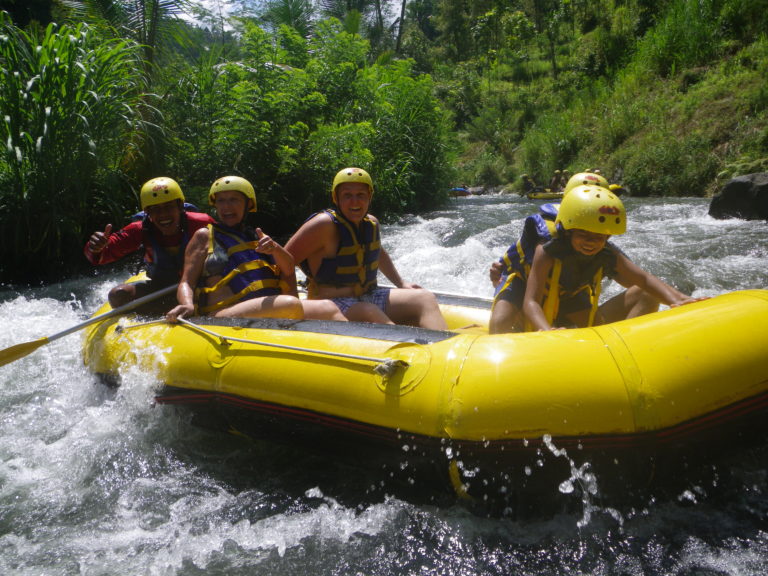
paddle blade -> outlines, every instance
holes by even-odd
[[[33,341],[15,345],[0,351],[0,366],[3,366],[19,359],[33,352],[40,347],[48,343],[48,337],[44,337]]]

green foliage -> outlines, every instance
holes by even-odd
[[[380,217],[433,206],[444,199],[450,177],[448,120],[434,97],[431,78],[414,74],[412,62],[380,58],[381,63],[367,65],[368,43],[359,36],[343,31],[340,22],[333,19],[316,24],[316,34],[299,55],[300,43],[295,41],[290,55],[266,31],[253,24],[246,25],[242,39],[242,61],[229,63],[215,49],[199,60],[195,68],[175,74],[182,80],[169,87],[162,106],[173,145],[168,154],[172,173],[195,186],[202,186],[224,173],[239,173],[254,183],[259,200],[260,216],[268,220],[272,233],[289,234],[312,212],[329,205],[328,186],[336,172],[346,165],[360,165],[370,171],[377,186],[375,211]],[[287,59],[296,65],[302,58],[307,62],[303,69],[281,63]]]
[[[225,173],[241,174],[253,182],[259,198],[259,217],[272,234],[288,235],[312,212],[327,205],[330,179],[345,164],[368,168],[377,186],[373,212],[383,217],[437,207],[454,181],[500,186],[526,172],[543,182],[556,169],[578,170],[598,166],[630,187],[633,194],[705,194],[727,175],[768,166],[768,40],[768,0],[535,0],[456,2],[449,0],[410,0],[404,21],[385,29],[387,2],[329,0],[316,4],[321,13],[338,15],[320,22],[306,18],[312,4],[303,0],[269,0],[258,20],[242,16],[229,33],[218,18],[215,31],[196,29],[171,17],[186,0],[65,0],[80,9],[72,18],[98,22],[98,27],[77,26],[22,32],[3,17],[0,21],[0,101],[6,145],[0,158],[0,200],[4,266],[32,275],[39,271],[30,262],[70,263],[81,259],[80,248],[90,230],[132,209],[135,199],[124,191],[151,176],[167,174],[179,179],[190,199],[203,203],[210,182]],[[147,81],[151,81],[157,110],[147,105]],[[121,36],[140,40],[143,46],[114,38]],[[195,46],[183,42],[182,35],[196,38]],[[393,39],[403,24],[403,37]]]
[[[187,45],[186,28],[180,25],[179,18],[189,6],[188,0],[132,0],[128,2],[121,0],[61,0],[63,4],[70,8],[72,20],[76,22],[86,22],[92,26],[100,28],[113,37],[131,39],[140,44],[143,52],[143,63],[150,69],[156,62],[156,54],[166,49],[173,40],[182,45]]]
[[[304,68],[309,60],[309,56],[307,52],[307,46],[305,38],[294,28],[285,25],[281,25],[278,30],[277,40],[283,57],[284,63],[289,66]]]
[[[639,44],[638,53],[638,61],[644,64],[650,72],[666,77],[683,68],[704,63],[716,56],[720,45],[717,40],[720,34],[717,24],[717,8],[718,0],[674,0],[663,19],[653,28]]]
[[[417,211],[436,207],[436,203],[445,198],[451,177],[447,162],[449,127],[446,116],[434,100],[432,79],[428,76],[412,76],[412,61],[396,61],[389,65],[368,67],[360,72],[358,100],[363,107],[361,111],[365,118],[369,118],[375,128],[371,149],[375,158],[374,173],[380,192],[376,205],[379,212],[396,214],[405,211]]]
[[[305,37],[310,34],[312,27],[312,18],[314,10],[311,0],[268,0],[266,4],[266,9],[262,17],[263,20],[269,24],[272,29],[289,28],[293,30],[299,37]]]
[[[711,142],[702,134],[692,134],[681,141],[674,133],[668,133],[660,139],[657,132],[642,142],[642,146],[634,147],[618,158],[625,171],[624,183],[633,191],[633,195],[640,196],[652,195],[657,196],[689,196],[702,194],[717,172],[716,160],[711,153]]]
[[[766,112],[766,61],[763,46],[768,4],[767,0],[603,0],[599,2],[528,1],[506,4],[482,2],[472,14],[477,30],[490,31],[492,19],[503,22],[507,42],[495,44],[495,66],[485,68],[490,32],[473,45],[473,55],[459,64],[478,73],[472,111],[464,114],[458,90],[450,88],[457,62],[434,67],[438,94],[454,113],[464,146],[459,179],[484,183],[526,172],[540,180],[556,169],[580,170],[597,164],[630,186],[634,194],[708,194],[714,190],[717,173],[732,173],[739,167],[762,165]],[[533,36],[526,35],[527,22],[533,24]]]
[[[3,152],[0,163],[0,219],[3,277],[56,275],[73,260],[68,248],[81,243],[84,236],[83,226],[90,226],[93,216],[120,213],[129,204],[116,187],[130,161],[140,151],[140,138],[144,131],[142,89],[144,85],[137,45],[130,41],[99,39],[92,29],[83,24],[74,27],[49,25],[40,37],[18,29],[0,11],[0,113],[3,118]],[[38,265],[45,261],[47,269]]]

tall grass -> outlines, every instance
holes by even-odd
[[[672,75],[683,68],[704,64],[716,55],[721,48],[718,16],[719,2],[715,0],[674,0],[668,9],[664,18],[650,31],[639,45],[636,60],[644,64],[648,70],[664,77]]]
[[[141,97],[144,81],[140,71],[138,45],[125,41],[100,39],[87,25],[57,27],[54,23],[39,34],[14,27],[6,13],[0,12],[0,111],[4,143],[0,164],[0,268],[4,279],[54,276],[83,257],[72,249],[83,241],[89,226],[88,216],[113,210],[122,204],[115,186],[120,182],[126,162],[139,151],[135,134],[142,132]]]

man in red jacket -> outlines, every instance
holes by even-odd
[[[179,184],[171,178],[159,177],[145,182],[140,193],[140,201],[144,217],[112,234],[112,224],[107,224],[104,231],[94,231],[84,248],[85,257],[94,265],[102,265],[114,262],[143,248],[144,252],[144,262],[149,280],[122,284],[115,287],[109,293],[109,304],[114,308],[178,282],[183,266],[185,248],[189,240],[199,228],[203,228],[215,221],[208,214],[193,212],[187,212],[184,207],[185,198]],[[170,294],[170,301],[175,303],[175,294]]]

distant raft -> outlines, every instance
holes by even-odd
[[[510,485],[534,487],[544,460],[606,462],[605,469],[629,471],[633,478],[656,475],[662,458],[675,463],[698,447],[705,458],[715,457],[714,443],[763,425],[768,404],[768,289],[735,292],[630,320],[591,328],[504,335],[488,335],[489,301],[441,297],[441,305],[451,330],[435,331],[403,326],[302,320],[194,318],[192,322],[177,325],[131,317],[108,319],[89,328],[82,353],[90,370],[114,381],[127,366],[154,372],[158,381],[157,403],[183,406],[235,433],[348,456],[357,462],[419,465],[446,472],[455,489],[470,494],[508,491]]]

